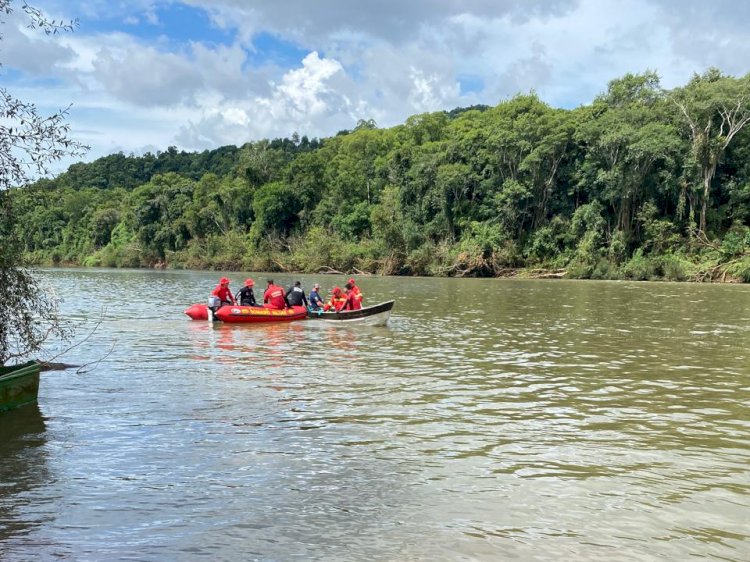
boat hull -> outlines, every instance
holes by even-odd
[[[352,324],[372,326],[386,326],[389,320],[394,301],[386,301],[386,302],[356,310],[351,310],[336,312],[308,311],[308,317],[315,320],[338,324]]]
[[[199,320],[208,321],[208,309],[207,305],[203,304],[194,304],[186,309],[186,310],[183,312],[193,320]]]
[[[40,376],[40,364],[34,361],[20,365],[5,367],[0,367],[0,412],[11,410],[21,406],[37,402]]]
[[[285,322],[303,319],[307,317],[307,309],[301,306],[297,306],[281,310],[271,309],[263,307],[257,307],[226,305],[219,308],[215,314],[215,319],[221,321],[228,323],[254,323]],[[207,321],[209,317],[208,307],[204,304],[195,304],[184,311],[192,320],[202,320]]]

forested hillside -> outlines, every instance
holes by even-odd
[[[139,157],[114,154],[87,164],[76,164],[57,178],[14,191],[14,204],[26,250],[38,263],[117,267],[151,267],[307,271],[327,269],[407,275],[503,276],[524,268],[526,274],[594,278],[750,281],[750,75],[736,79],[711,70],[678,89],[663,91],[655,74],[629,75],[615,81],[592,104],[569,110],[552,108],[533,95],[519,95],[498,105],[418,115],[391,129],[380,129],[371,121],[360,121],[356,128],[322,140],[292,137],[197,153],[168,151]]]

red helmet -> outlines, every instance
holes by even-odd
[[[350,278],[347,282],[353,286],[356,284],[354,278]]]
[[[230,282],[230,280],[228,278],[224,277],[220,279],[220,284],[229,284]]]
[[[333,295],[340,295],[342,292],[340,288],[338,287],[334,287],[332,291]]]
[[[249,278],[245,280],[245,285],[249,287],[255,286],[254,285],[254,283],[253,279]]]

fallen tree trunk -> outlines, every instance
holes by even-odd
[[[81,367],[80,365],[68,364],[64,363],[48,362],[40,361],[41,371],[58,371],[70,369],[77,369]]]

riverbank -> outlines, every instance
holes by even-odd
[[[491,260],[470,264],[461,261],[448,265],[435,261],[416,267],[414,262],[403,263],[393,258],[382,260],[359,260],[351,258],[323,265],[320,260],[304,260],[293,254],[271,253],[264,255],[199,260],[194,257],[175,254],[170,259],[144,263],[129,260],[125,263],[103,259],[96,255],[80,263],[75,261],[56,261],[48,259],[30,259],[34,265],[44,267],[95,267],[170,270],[231,271],[262,271],[291,274],[374,275],[380,276],[478,278],[563,279],[694,282],[703,283],[750,283],[750,256],[744,256],[723,262],[706,256],[700,261],[676,254],[645,256],[638,254],[621,265],[602,258],[594,263],[573,262],[564,267],[534,265],[513,267],[494,264]]]

